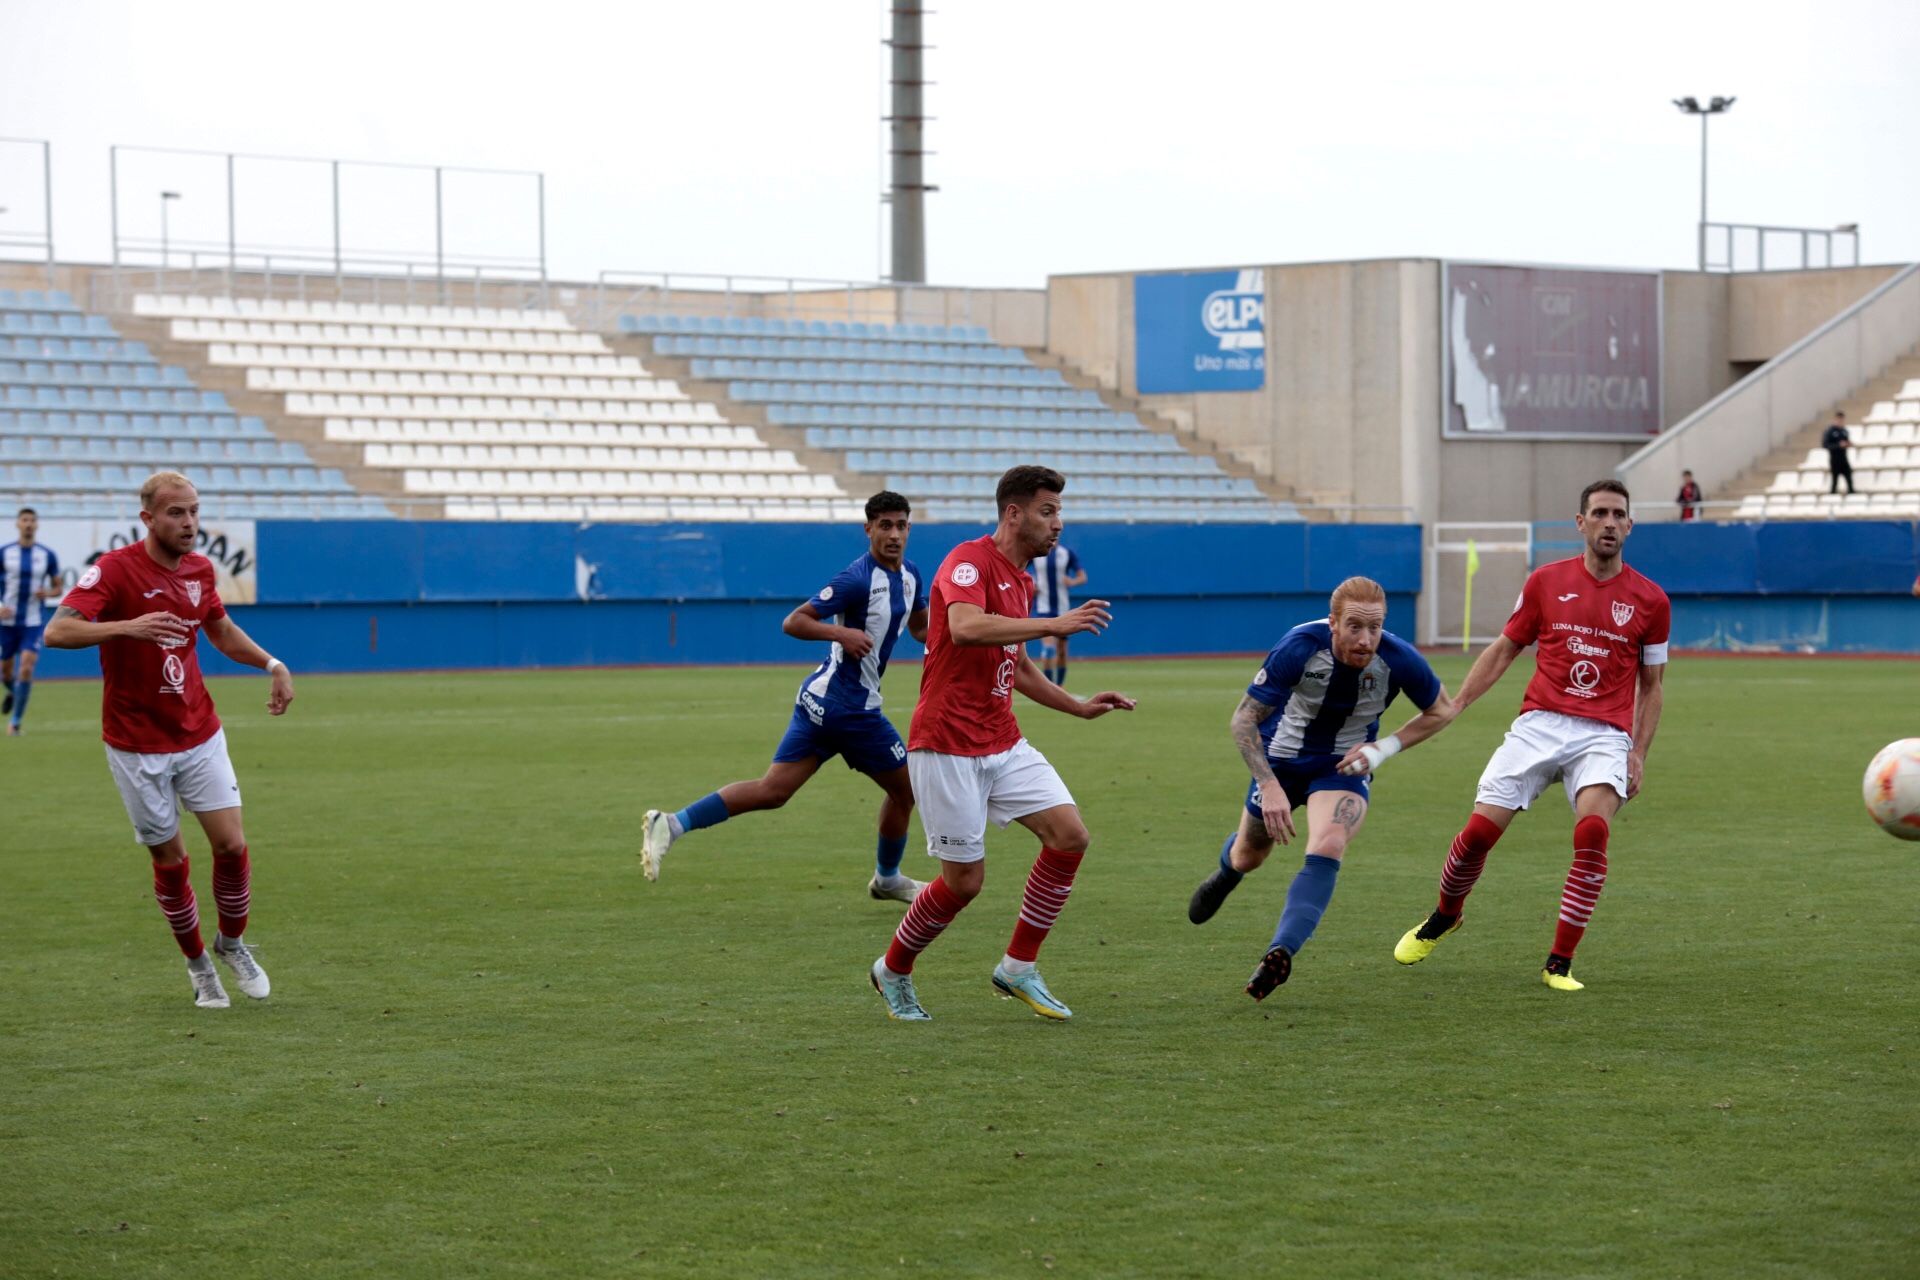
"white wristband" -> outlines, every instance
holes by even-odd
[[[284,669],[284,664],[277,659],[269,656],[265,665],[264,670],[267,674],[272,675],[277,667]]]

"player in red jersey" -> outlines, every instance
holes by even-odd
[[[250,908],[250,859],[242,822],[240,793],[216,710],[201,678],[196,651],[197,631],[231,660],[268,671],[273,679],[267,705],[271,715],[283,714],[294,697],[289,669],[255,644],[227,614],[216,589],[213,564],[193,550],[199,525],[198,493],[184,474],[160,471],[145,481],[140,494],[146,539],[102,555],[67,593],[45,633],[45,644],[69,650],[99,645],[103,676],[103,732],[109,764],[139,842],[150,850],[157,899],[186,961],[198,1007],[227,1008],[230,1002],[202,939],[177,808],[193,811],[210,841],[214,866],[212,879],[219,924],[213,948],[247,996],[264,1000],[270,993],[270,981],[242,939]]]
[[[1454,841],[1443,868],[1438,905],[1426,921],[1402,936],[1394,959],[1408,965],[1426,959],[1441,938],[1459,927],[1464,904],[1490,852],[1518,810],[1527,808],[1559,777],[1575,813],[1572,866],[1564,886],[1555,938],[1541,976],[1548,986],[1567,992],[1582,989],[1570,973],[1572,959],[1605,883],[1610,819],[1641,787],[1646,756],[1660,721],[1670,626],[1670,601],[1657,585],[1622,562],[1621,551],[1632,527],[1628,491],[1618,480],[1602,480],[1583,490],[1576,522],[1587,546],[1582,556],[1543,566],[1531,574],[1502,633],[1478,657],[1454,702],[1462,711],[1495,685],[1524,647],[1538,644],[1537,669],[1526,690],[1522,710],[1479,781],[1473,815]]]
[[[915,959],[983,888],[986,825],[1018,821],[1040,839],[1042,848],[1029,876],[1013,938],[991,977],[995,989],[1049,1019],[1066,1020],[1072,1012],[1049,992],[1035,966],[1038,951],[1064,905],[1090,838],[1070,793],[1048,761],[1023,738],[1012,710],[1014,690],[1046,707],[1088,719],[1135,707],[1134,701],[1110,690],[1080,700],[1051,682],[1024,652],[1029,640],[1100,632],[1111,622],[1106,600],[1092,600],[1056,617],[1029,617],[1032,582],[1023,567],[1059,541],[1064,476],[1043,466],[1015,466],[997,485],[998,524],[993,534],[956,546],[933,577],[925,665],[908,741],[908,769],[932,856],[940,859],[940,874],[915,897],[886,953],[872,964],[869,977],[895,1020],[927,1021],[910,978]]]

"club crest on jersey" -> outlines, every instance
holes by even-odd
[[[190,580],[184,584],[185,591],[191,606],[198,607],[201,599],[201,582],[197,580]]]
[[[1635,606],[1630,603],[1616,601],[1611,603],[1611,616],[1616,626],[1623,627],[1629,623],[1635,612]]]

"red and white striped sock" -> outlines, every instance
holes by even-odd
[[[183,858],[179,863],[170,865],[154,864],[153,871],[155,897],[182,952],[189,960],[197,958],[205,951],[200,932],[196,898],[189,879],[190,859]]]
[[[968,903],[947,886],[943,878],[937,877],[919,891],[897,929],[885,958],[887,968],[898,975],[911,973],[916,957],[933,942]]]
[[[1481,874],[1487,856],[1503,833],[1495,823],[1477,813],[1472,815],[1453,843],[1443,867],[1437,910],[1447,915],[1458,916],[1462,912],[1465,901]]]
[[[1571,958],[1583,936],[1603,889],[1607,873],[1607,848],[1609,825],[1605,818],[1590,816],[1576,822],[1573,838],[1573,859],[1563,892],[1553,948],[1554,955]]]
[[[250,906],[250,856],[244,845],[237,856],[223,857],[215,854],[212,881],[218,918],[219,933],[229,939],[240,939],[247,925]]]
[[[1070,895],[1078,868],[1084,856],[1084,852],[1068,852],[1044,846],[1031,871],[1025,887],[1018,921],[1006,953],[1008,959],[1015,962],[1032,963]]]

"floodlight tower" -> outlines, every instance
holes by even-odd
[[[938,189],[924,182],[924,69],[922,33],[923,0],[892,0],[890,49],[891,55],[890,143],[892,177],[888,197],[891,208],[891,280],[900,283],[924,283],[927,277],[924,193]]]
[[[1707,235],[1708,121],[1711,116],[1729,111],[1736,101],[1734,97],[1713,96],[1704,107],[1694,96],[1672,99],[1675,106],[1683,113],[1700,116],[1702,135],[1701,185],[1701,209],[1698,228],[1698,266],[1701,271],[1707,270]]]

